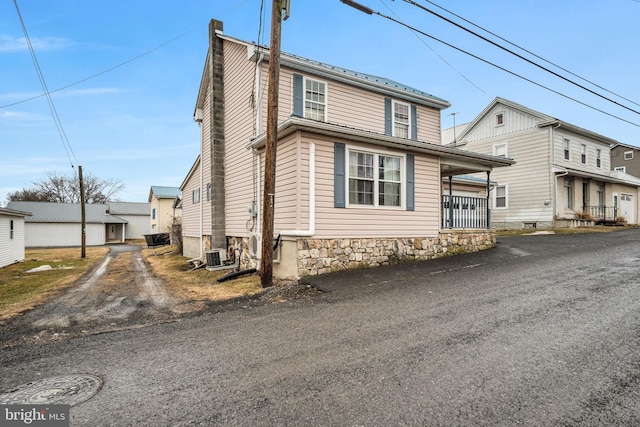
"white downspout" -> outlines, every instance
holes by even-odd
[[[309,143],[309,230],[284,230],[280,231],[280,235],[284,236],[305,237],[312,237],[315,233],[315,143]]]
[[[203,208],[202,197],[203,175],[203,132],[202,128],[203,110],[199,108],[196,109],[195,120],[197,122],[200,129],[200,165],[199,202],[200,207],[199,212],[199,254],[198,259],[203,259]]]

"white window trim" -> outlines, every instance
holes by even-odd
[[[397,153],[354,146],[346,145],[345,158],[345,208],[369,209],[384,210],[406,210],[406,154],[402,153]],[[375,155],[374,162],[374,205],[355,204],[351,204],[349,199],[349,189],[350,171],[349,164],[350,152],[357,152]],[[400,159],[400,206],[380,206],[378,203],[379,190],[378,186],[377,169],[378,166],[377,157],[381,155],[391,157],[395,157]]]
[[[496,112],[495,115],[495,127],[500,127],[504,126],[505,122],[504,120],[505,118],[504,112],[502,111],[500,112]],[[502,116],[502,123],[498,123],[498,117],[501,116]]]
[[[197,204],[200,203],[200,188],[198,188],[193,190],[192,191],[192,202],[193,204]]]
[[[624,160],[633,160],[634,155],[633,151],[625,151],[623,155]]]
[[[508,142],[503,142],[505,143],[500,143],[493,145],[493,156],[498,156],[497,153],[497,148],[503,146],[504,146],[504,150],[505,152],[504,157],[507,158],[508,158]]]
[[[619,171],[625,173],[626,173],[626,166],[618,166],[620,167],[615,167],[614,169],[615,171]]]
[[[303,111],[302,112],[304,117],[306,118],[306,101],[307,103],[306,94],[306,85],[307,81],[317,82],[324,84],[325,90],[324,115],[323,122],[327,122],[328,112],[329,99],[328,94],[328,86],[329,86],[327,82],[319,79],[312,78],[308,78],[305,76],[303,76],[303,88],[302,86],[303,94],[303,103],[302,107]],[[315,102],[314,100],[310,102]]]
[[[568,162],[572,161],[571,160],[571,140],[567,138],[563,138],[562,143],[562,157],[563,161]],[[565,157],[565,152],[566,150],[568,154],[568,158]],[[567,147],[565,151],[565,143]]]
[[[493,189],[493,208],[497,210],[508,209],[509,205],[508,188],[508,184],[504,183],[506,184],[500,184],[496,185]],[[497,207],[497,189],[502,186],[505,190],[505,206],[503,207]]]
[[[392,99],[391,103],[392,105],[391,112],[391,116],[392,136],[399,137],[396,133],[395,124],[396,124],[395,115],[396,103],[407,107],[408,113],[408,121],[407,125],[408,125],[407,131],[408,131],[406,139],[411,139],[412,131],[412,111],[411,104],[404,102]]]
[[[596,152],[595,165],[598,169],[602,169],[603,160],[602,157],[602,149],[596,149]]]
[[[586,144],[582,143],[580,145],[580,160],[581,164],[587,165],[588,163],[588,148]]]

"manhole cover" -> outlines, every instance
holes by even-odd
[[[0,404],[65,404],[73,406],[83,402],[94,396],[100,389],[102,385],[102,381],[98,376],[80,374],[78,375],[69,375],[49,378],[24,384],[17,387],[5,393],[0,393]]]

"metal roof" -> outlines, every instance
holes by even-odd
[[[32,216],[25,218],[25,222],[70,223],[77,223],[81,222],[81,204],[75,204],[40,202],[16,201],[18,202],[9,202],[7,208],[27,212],[31,212]],[[129,222],[114,215],[109,215],[109,205],[103,204],[86,204],[85,215],[87,223],[101,223],[105,224],[120,223],[125,224]]]
[[[108,204],[110,211],[110,215],[150,215],[150,203],[146,202],[109,202]]]
[[[160,186],[151,186],[149,196],[149,200],[150,202],[153,196],[157,198],[169,198],[173,199],[176,197],[181,197],[181,193],[180,188],[176,187]]]

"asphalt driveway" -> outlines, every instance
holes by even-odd
[[[20,384],[70,374],[89,374],[101,379],[104,385],[94,397],[70,408],[73,426],[114,425],[162,426],[203,425],[387,426],[391,425],[466,426],[490,425],[569,426],[640,425],[640,230],[627,230],[608,234],[501,238],[497,248],[485,252],[393,267],[333,274],[309,279],[310,283],[327,291],[314,297],[267,303],[248,300],[235,310],[205,313],[174,322],[44,343],[26,343],[0,351],[0,390],[7,391]]]

